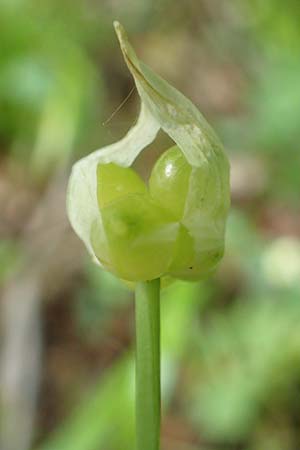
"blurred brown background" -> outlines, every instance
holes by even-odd
[[[72,163],[80,157],[120,138],[133,123],[138,113],[139,101],[136,91],[110,121],[106,121],[131,91],[133,83],[122,59],[112,25],[115,18],[124,24],[139,55],[144,61],[192,100],[214,126],[224,143],[231,161],[232,207],[228,225],[226,255],[214,278],[199,284],[178,283],[163,292],[162,301],[163,450],[300,450],[300,207],[299,202],[300,174],[300,3],[295,0],[181,0],[43,0],[2,0],[0,7],[0,244],[1,321],[0,390],[1,450],[128,450],[134,448],[133,402],[134,372],[132,352],[134,337],[132,293],[114,278],[93,266],[82,244],[69,227],[65,211],[65,190]],[[136,164],[144,171],[171,142],[163,134]]]

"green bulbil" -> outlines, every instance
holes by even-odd
[[[163,153],[156,163],[152,171],[149,181],[149,187],[150,193],[157,203],[159,204],[172,214],[177,219],[181,219],[184,211],[189,185],[189,180],[192,169],[183,154],[176,145]]]
[[[135,193],[147,193],[147,188],[144,182],[134,170],[130,168],[124,168],[112,163],[107,164],[99,164],[97,167],[97,178],[99,181],[97,185],[97,197],[100,208],[108,204],[114,200],[125,195]]]
[[[223,209],[215,208],[219,185],[219,180],[211,175],[210,166],[204,165],[193,169],[178,147],[174,146],[165,152],[158,160],[153,168],[149,182],[150,192],[153,198],[180,222],[180,229],[176,244],[176,252],[172,263],[169,269],[169,273],[172,277],[188,280],[195,280],[203,278],[212,272],[223,255],[224,249],[223,236],[219,237],[219,228],[214,239],[213,233],[216,220],[220,214],[223,225],[225,215]]]
[[[173,255],[179,226],[168,214],[155,204],[148,194],[129,194],[105,206],[101,211],[103,227],[109,250],[109,255],[107,268],[124,280],[133,281],[149,280],[160,277],[168,271]],[[101,262],[105,265],[104,246],[98,245],[95,238],[94,251]]]

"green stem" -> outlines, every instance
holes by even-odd
[[[149,281],[136,283],[136,300],[135,304],[136,312],[136,428],[137,450],[159,450],[160,434],[160,279]]]

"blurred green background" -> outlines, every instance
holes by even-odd
[[[0,4],[0,244],[1,321],[0,390],[1,450],[130,450],[134,448],[134,305],[132,293],[114,278],[93,266],[84,248],[69,227],[65,211],[65,189],[72,162],[95,149],[119,139],[133,123],[138,114],[139,100],[135,91],[111,120],[106,121],[131,91],[133,82],[123,62],[111,22],[116,18],[124,24],[140,57],[193,101],[217,130],[231,159],[232,207],[228,223],[226,255],[214,278],[198,284],[177,283],[164,290],[162,297],[162,364],[163,398],[162,450],[299,450],[300,446],[300,117],[300,3],[296,0],[173,0],[2,0]],[[136,164],[144,171],[171,142],[160,134],[157,140]]]

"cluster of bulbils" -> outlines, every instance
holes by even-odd
[[[120,24],[115,25],[125,60],[134,77],[137,88],[142,101],[142,110],[137,124],[122,140],[90,155],[77,163],[74,167],[69,185],[68,210],[72,226],[84,242],[96,262],[122,279],[135,282],[164,277],[171,277],[186,280],[198,280],[212,273],[223,254],[225,225],[230,201],[229,194],[229,165],[221,144],[211,128],[192,103],[138,60]],[[178,144],[162,154],[153,167],[147,185],[130,166],[139,152],[154,139],[160,127]]]
[[[103,266],[121,278],[132,281],[153,279],[165,275],[186,280],[198,280],[213,270],[223,254],[224,240],[211,242],[207,249],[197,248],[197,236],[193,236],[185,219],[191,216],[200,215],[204,202],[213,201],[217,186],[208,185],[202,190],[204,174],[202,168],[192,168],[178,147],[174,146],[162,154],[152,169],[148,186],[132,168],[124,168],[112,163],[98,165],[97,170],[98,187],[97,192],[98,203],[102,219],[101,229],[98,220],[92,225],[91,241],[95,254]],[[190,189],[198,189],[201,194],[189,204]]]

